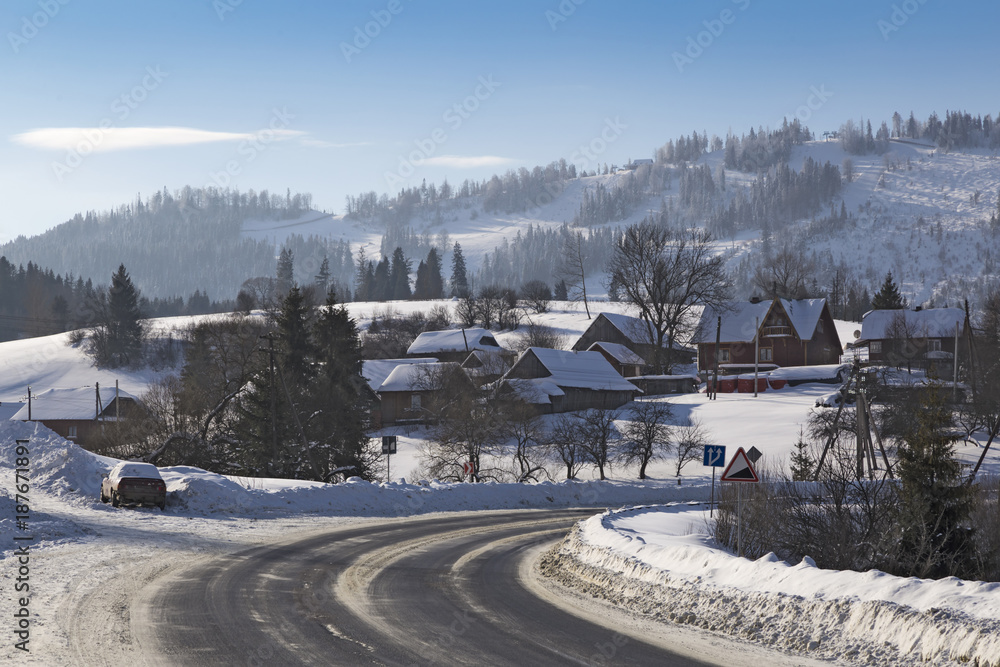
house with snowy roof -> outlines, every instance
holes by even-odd
[[[695,338],[698,348],[698,371],[710,371],[714,368],[716,352],[718,348],[720,372],[731,373],[753,368],[755,362],[762,368],[832,364],[837,363],[842,352],[841,342],[825,299],[765,300],[755,298],[747,302],[732,303],[721,309],[707,308],[703,311]],[[717,332],[719,344],[716,349]]]
[[[473,381],[479,386],[495,382],[503,376],[509,369],[513,360],[512,354],[506,350],[498,349],[488,350],[473,350],[461,363],[462,367]]]
[[[855,343],[855,347],[867,347],[869,363],[887,363],[898,366],[913,365],[924,368],[946,368],[953,362],[956,351],[956,337],[960,337],[964,331],[965,311],[960,308],[936,308],[922,309],[918,307],[914,310],[898,309],[871,310],[863,316],[860,339]]]
[[[11,420],[39,422],[61,436],[87,449],[98,443],[108,424],[132,417],[141,411],[140,402],[136,396],[114,387],[54,388],[29,396],[27,402],[12,416]]]
[[[446,391],[476,391],[472,382],[457,362],[434,362],[415,364],[398,364],[379,386],[377,392],[380,398],[381,421],[384,426],[403,423],[423,423],[434,419],[434,411],[435,399]],[[447,383],[461,383],[461,387],[447,386]]]
[[[593,344],[599,342],[616,344],[626,347],[644,360],[644,366],[652,367],[655,357],[655,336],[646,322],[639,318],[618,313],[602,312],[596,316],[571,349],[575,351],[589,350]],[[675,342],[672,348],[671,355],[673,363],[692,363],[694,356],[694,351]]]
[[[587,350],[601,353],[622,377],[628,378],[639,376],[646,363],[644,359],[629,348],[622,344],[599,341],[591,345]]]
[[[480,328],[466,328],[424,332],[418,335],[406,352],[408,357],[434,357],[443,362],[463,362],[473,350],[502,350],[493,333],[486,329]]]
[[[500,382],[499,395],[515,397],[535,407],[541,413],[558,413],[596,408],[613,409],[631,401],[641,391],[621,376],[601,353],[596,351],[571,351],[532,347],[523,352]]]

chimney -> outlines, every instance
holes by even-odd
[[[759,296],[753,295],[755,296],[751,296],[750,301],[751,304],[759,304],[761,300]]]

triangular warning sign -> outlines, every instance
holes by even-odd
[[[726,468],[720,479],[722,482],[759,482],[759,478],[750,460],[742,447],[740,447]]]

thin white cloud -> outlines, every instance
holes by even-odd
[[[462,168],[471,168],[495,166],[499,166],[516,163],[514,159],[491,155],[477,156],[442,155],[440,156],[427,158],[422,161],[422,164],[434,166],[440,166]]]
[[[299,143],[305,146],[320,148],[332,148],[337,149],[342,148],[361,147],[374,145],[370,142],[356,142],[340,143],[307,137],[301,138]]]
[[[268,129],[247,133],[222,132],[180,127],[133,127],[127,128],[109,127],[105,128],[97,127],[88,128],[73,127],[69,128],[40,128],[14,135],[10,139],[17,144],[45,150],[81,150],[81,146],[89,147],[87,152],[103,152],[186,145],[254,139],[265,141],[285,139],[306,134],[301,131],[281,129]]]

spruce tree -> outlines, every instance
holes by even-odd
[[[907,305],[906,301],[901,295],[890,271],[886,275],[885,279],[879,291],[873,297],[871,303],[873,308],[877,310],[896,309],[905,309]]]
[[[430,292],[428,269],[427,265],[422,259],[418,266],[414,285],[413,296],[414,300],[425,300],[429,298],[429,290]]]
[[[276,276],[277,278],[276,286],[278,299],[283,299],[292,287],[294,283],[294,258],[293,253],[290,249],[282,248],[277,264]]]
[[[318,293],[323,294],[327,293],[330,286],[330,266],[328,257],[325,255],[315,279],[315,283]]]
[[[439,299],[443,297],[443,282],[441,261],[436,248],[432,247],[429,251],[427,257],[426,262],[428,273],[428,299]]]
[[[457,297],[462,297],[467,296],[470,292],[467,275],[466,265],[460,244],[456,242],[453,249],[451,283],[451,295]]]
[[[106,296],[102,293],[92,300],[92,307],[95,312],[97,325],[94,335],[94,348],[98,363],[114,367],[126,365],[137,362],[141,356],[142,348],[145,336],[145,326],[139,304],[140,296],[123,264],[113,276]]]
[[[391,262],[389,275],[391,287],[390,298],[394,300],[406,300],[411,298],[412,293],[409,281],[410,265],[401,248],[399,246],[394,250]]]

